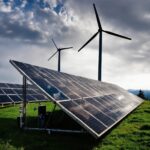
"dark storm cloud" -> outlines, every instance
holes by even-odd
[[[126,30],[136,30],[137,32],[142,31],[150,31],[150,19],[148,19],[145,17],[143,16],[150,14],[150,8],[149,10],[150,2],[150,1],[144,0],[145,1],[137,0],[94,0],[96,1],[86,0],[82,0],[82,4],[80,0],[76,0],[76,1],[67,2],[78,11],[75,11],[80,14],[86,18],[90,18],[92,16],[91,20],[95,21],[93,17],[95,17],[94,12],[92,6],[93,1],[96,4],[96,6],[102,23],[103,25],[103,20],[107,21],[108,22],[113,26],[117,25],[117,29],[118,28]]]
[[[97,7],[101,20],[102,24],[106,23],[105,22],[110,24],[114,29],[120,29],[118,30],[127,33],[133,37],[133,42],[135,41],[139,41],[136,43],[134,43],[135,48],[140,46],[141,44],[145,44],[146,40],[147,40],[146,36],[149,35],[150,31],[150,19],[145,16],[148,15],[149,15],[150,18],[150,1],[132,0],[125,0],[127,1],[121,0],[99,0],[95,0],[95,3]],[[94,18],[95,17],[94,15],[94,11],[93,14]],[[102,26],[105,28],[105,25]],[[104,23],[103,21],[104,19]],[[139,46],[138,44],[139,42]]]
[[[128,70],[130,70],[130,74],[135,73],[150,72],[149,66],[150,62],[150,44],[149,40],[150,28],[150,1],[144,0],[146,1],[136,0],[95,0],[94,3],[95,3],[101,20],[102,26],[104,29],[128,36],[132,38],[132,41],[128,41],[111,36],[107,36],[104,33],[103,48],[103,52],[113,56],[115,58],[120,60],[119,63],[114,65],[111,64],[109,65],[114,67],[110,68],[110,75],[113,77],[114,73],[120,75],[118,74],[128,75]],[[95,24],[95,30],[97,30],[97,24],[92,4],[94,1],[87,0],[83,0],[82,2],[78,0],[74,1],[69,1],[71,8],[76,10],[76,14],[79,16],[81,21],[86,25],[90,24],[91,22]],[[94,46],[98,45],[96,40],[93,40],[93,49],[98,49]],[[89,44],[86,48],[92,48]],[[87,32],[91,32],[90,28]],[[111,28],[112,29],[106,28],[106,26]],[[114,63],[116,62],[111,62]]]
[[[102,24],[105,29],[105,23],[110,24],[114,29],[119,30],[119,32],[123,31],[123,33],[130,35],[129,32],[132,34],[132,37],[137,37],[142,32],[146,32],[144,33],[150,32],[150,19],[148,19],[143,15],[149,14],[149,9],[150,3],[149,1],[129,0],[126,1],[122,0],[118,1],[118,0],[96,0],[94,1],[97,7],[102,23]],[[42,9],[38,7],[36,7],[31,10],[29,10],[34,12],[34,19],[33,21],[38,23],[39,27],[39,28],[43,29],[40,31],[35,29],[35,30],[31,29],[26,23],[20,25],[20,21],[16,19],[13,23],[10,18],[8,13],[7,12],[7,17],[1,13],[1,26],[0,33],[2,37],[13,38],[11,37],[16,38],[14,37],[30,40],[34,40],[34,41],[42,39],[43,35],[46,30],[49,32],[49,36],[56,36],[60,37],[63,34],[71,34],[68,32],[74,32],[74,37],[78,36],[76,33],[76,31],[79,35],[79,37],[83,37],[83,31],[79,32],[75,29],[71,29],[71,27],[68,27],[63,23],[58,15],[54,15],[51,11],[47,11],[47,12]],[[89,21],[93,21],[95,24],[95,29],[97,28],[97,24],[96,22],[91,0],[82,0],[82,2],[78,0],[74,1],[64,1],[64,7],[66,6],[68,10],[70,9],[74,11],[74,15],[77,15],[82,23],[88,24]],[[44,20],[47,20],[47,23],[44,22]],[[81,34],[82,36],[80,36],[80,32]]]
[[[40,31],[33,30],[24,25],[19,24],[19,22],[11,22],[8,18],[4,17],[6,18],[1,19],[0,26],[0,36],[4,38],[8,38],[12,39],[11,38],[15,39],[15,38],[19,39],[28,40],[37,40],[41,38],[41,36],[39,32]]]
[[[136,33],[145,31],[146,32],[150,32],[150,20],[143,17],[145,15],[150,13],[149,7],[150,5],[150,1],[131,0],[125,0],[127,1],[122,0],[118,1],[114,0],[107,0],[107,2],[104,0],[102,0],[96,3],[98,7],[100,12],[102,12],[103,18],[104,16],[107,20],[108,21],[114,25],[116,25],[118,28],[126,30],[127,29],[136,31],[138,32]]]

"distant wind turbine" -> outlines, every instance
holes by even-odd
[[[97,12],[95,4],[93,4],[94,9],[98,25],[98,31],[84,44],[78,51],[78,52],[80,51],[89,43],[99,34],[99,53],[98,68],[98,80],[101,81],[102,71],[102,32],[104,32],[111,35],[121,37],[119,38],[124,38],[128,40],[131,40],[131,38],[126,37],[112,32],[108,31],[102,29],[101,23]]]
[[[60,68],[61,64],[60,65],[61,61],[61,51],[64,50],[70,49],[74,47],[72,47],[58,48],[54,40],[52,38],[52,41],[57,50],[48,60],[49,61],[51,59],[58,53],[58,72],[60,72]]]

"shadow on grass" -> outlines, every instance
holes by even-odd
[[[17,124],[17,119],[7,118],[0,118],[0,144],[3,143],[3,145],[8,145],[12,146],[17,149],[32,150],[36,149],[37,150],[87,150],[91,150],[96,146],[98,141],[91,137],[90,135],[86,134],[68,134],[64,133],[60,134],[59,133],[55,134],[53,133],[49,136],[46,131],[26,131],[19,129],[18,125]],[[58,128],[61,126],[64,130],[64,128],[71,129],[73,126],[73,129],[78,129],[82,128],[73,121],[74,120],[69,120],[70,118],[59,113],[63,113],[58,111],[52,116],[58,119],[52,123],[54,124],[49,124],[51,127],[56,128],[54,127]],[[28,122],[29,124],[33,122],[35,123],[35,118],[37,121],[37,118],[33,117],[34,118],[28,117]]]
[[[45,115],[44,120],[44,122],[42,127],[45,128],[49,128],[64,129],[69,129],[80,130],[83,128],[72,119],[61,110],[56,110],[56,111],[52,113],[53,112],[49,112]],[[40,119],[36,116],[37,117],[27,117],[26,122],[27,120],[27,126],[34,127],[41,127]]]
[[[141,126],[140,130],[150,130],[150,125],[149,124],[145,124]]]
[[[102,137],[97,140],[94,139],[91,135],[87,134],[75,134],[57,133],[53,133],[49,136],[46,131],[26,131],[19,129],[17,121],[17,117],[16,119],[0,118],[0,140],[1,140],[6,144],[10,143],[9,144],[17,149],[22,148],[25,150],[35,150],[33,149],[40,150],[87,150],[91,150],[101,144],[102,139],[110,133],[118,124],[113,127],[112,129],[105,133]],[[46,123],[43,125],[47,127],[47,128],[51,128],[68,129],[81,130],[81,126],[80,126],[73,120],[62,111],[60,110],[56,110],[51,118],[47,117],[51,115],[50,111],[48,115],[46,118]],[[38,118],[36,117],[27,117],[27,126],[30,127],[39,127]]]

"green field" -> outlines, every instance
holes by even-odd
[[[47,132],[27,131],[23,131],[18,128],[16,119],[19,114],[19,105],[14,107],[15,106],[0,109],[0,150],[113,150],[146,150],[150,149],[150,101],[146,101],[140,106],[131,114],[100,139],[98,140],[93,139],[90,135],[60,134],[56,134],[48,135]],[[30,118],[37,115],[37,111],[33,110],[35,106],[36,108],[38,104],[30,104],[27,106],[28,112],[28,116],[30,116],[27,122],[31,123]],[[49,103],[47,103],[48,109],[52,110],[53,106]]]

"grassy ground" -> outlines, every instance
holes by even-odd
[[[16,119],[19,114],[19,106],[11,107],[4,108],[0,109],[0,150],[35,150],[33,149],[40,150],[119,150],[142,150],[146,150],[150,149],[150,101],[146,101],[119,124],[110,131],[104,136],[98,140],[93,139],[90,135],[82,135],[60,134],[55,134],[49,135],[45,132],[22,131],[18,128]],[[37,115],[37,110],[33,109],[39,104],[31,104],[27,106],[28,110],[28,116],[33,117]],[[53,105],[47,104],[49,110],[52,110]],[[57,118],[62,120],[59,117]],[[30,123],[30,120],[27,121]]]

